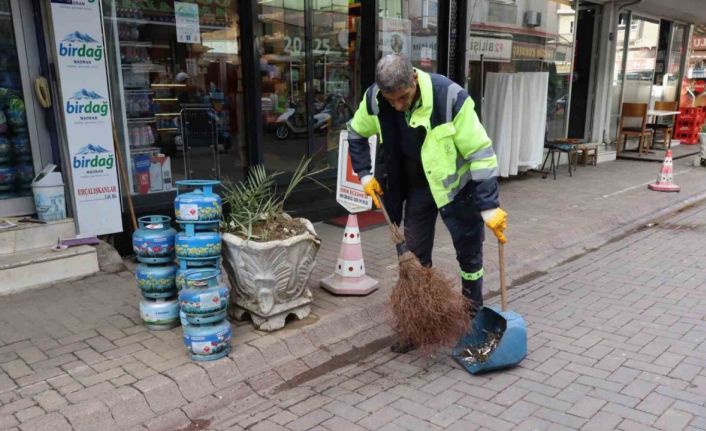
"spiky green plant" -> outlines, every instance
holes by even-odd
[[[224,230],[249,240],[267,241],[269,229],[259,229],[260,235],[254,233],[254,226],[272,224],[281,219],[284,213],[284,204],[296,187],[305,179],[309,179],[327,189],[329,188],[312,177],[328,169],[326,168],[310,171],[312,158],[303,157],[296,168],[286,189],[281,195],[277,193],[276,178],[284,173],[280,171],[276,171],[268,173],[263,165],[257,165],[250,168],[247,178],[237,183],[226,181],[224,185],[223,201],[230,206],[230,212],[224,223]]]

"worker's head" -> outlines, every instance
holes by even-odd
[[[416,97],[417,87],[417,77],[416,72],[408,58],[400,54],[387,54],[378,61],[376,68],[376,75],[375,79],[382,95],[393,108],[402,112],[409,110]]]

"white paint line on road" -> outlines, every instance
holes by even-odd
[[[615,196],[629,191],[638,188],[643,187],[649,184],[654,182],[654,180],[632,186],[612,193],[601,196],[601,198],[607,198]],[[672,175],[675,176],[690,172],[693,169],[688,169],[683,171],[677,172],[676,172]]]

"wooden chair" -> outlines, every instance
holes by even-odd
[[[621,152],[626,147],[628,137],[635,137],[639,138],[639,143],[638,150],[641,155],[645,147],[649,149],[653,134],[653,130],[647,128],[647,114],[648,108],[646,103],[623,103],[620,120],[618,134],[618,139],[616,145],[616,155],[619,156]],[[640,120],[640,126],[625,126],[625,119],[634,118]]]
[[[673,135],[674,119],[674,115],[668,117],[670,121],[662,123],[658,122],[660,118],[668,118],[666,117],[658,117],[655,119],[655,123],[648,123],[648,127],[653,130],[653,144],[658,132],[662,132],[664,148],[669,150],[671,147],[671,140]],[[654,110],[674,111],[678,111],[678,104],[676,101],[672,102],[656,101],[654,104]]]

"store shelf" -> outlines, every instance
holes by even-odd
[[[159,132],[177,132],[181,130],[178,128],[157,128],[156,130]]]
[[[120,40],[120,46],[123,47],[131,47],[146,48],[153,47],[152,42],[146,42],[127,40]]]
[[[160,83],[154,83],[150,84],[151,88],[182,88],[188,86],[185,84],[180,84]]]
[[[107,21],[113,20],[119,23],[135,24],[140,25],[154,25],[163,26],[176,27],[175,21],[156,21],[138,18],[111,17],[107,16],[103,19]],[[215,30],[222,30],[227,28],[232,25],[224,23],[224,25],[220,26],[200,24],[200,29]]]
[[[178,98],[153,98],[153,101],[156,102],[174,103],[178,102]]]
[[[153,94],[154,90],[147,88],[143,89],[126,89],[123,91],[127,94]]]
[[[138,117],[134,118],[127,118],[128,123],[152,123],[156,122],[156,117]]]
[[[121,66],[123,70],[129,70],[135,73],[165,72],[166,72],[166,66],[161,64],[155,63],[125,63]]]
[[[151,146],[147,147],[143,147],[130,145],[131,153],[137,153],[154,152],[161,151],[161,147],[155,147]]]
[[[177,116],[181,115],[181,113],[177,113],[179,112],[175,113],[156,113],[155,116],[160,117]]]

